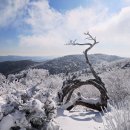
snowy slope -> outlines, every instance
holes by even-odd
[[[104,125],[103,127],[102,119],[99,112],[95,111],[77,112],[79,111],[75,112],[77,111],[71,112],[64,110],[66,111],[64,111],[60,109],[59,111],[58,109],[58,114],[57,119],[56,119],[59,124],[63,130],[104,130]]]

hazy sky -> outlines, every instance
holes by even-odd
[[[100,43],[96,45],[90,53],[102,53],[130,57],[130,0],[0,0],[0,55],[13,55],[36,56],[59,56],[73,54],[77,54],[82,53],[85,47],[73,46],[67,46],[65,45],[69,40],[74,39],[85,42],[85,37],[83,33],[88,31],[94,36],[95,36]]]

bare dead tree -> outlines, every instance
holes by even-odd
[[[66,103],[63,104],[66,105],[66,109],[69,110],[71,110],[74,106],[79,105],[80,105],[93,109],[100,111],[102,111],[102,109],[107,108],[107,100],[109,99],[107,93],[107,89],[106,91],[105,85],[102,80],[97,74],[93,68],[89,60],[88,55],[88,51],[92,49],[98,43],[95,36],[95,39],[89,32],[87,33],[83,33],[86,35],[86,39],[91,42],[84,43],[82,44],[75,41],[77,40],[72,41],[72,40],[66,45],[72,45],[85,46],[85,45],[89,46],[84,52],[85,57],[86,61],[86,65],[88,65],[92,74],[94,78],[93,79],[85,80],[87,81],[82,81],[78,79],[72,77],[72,78],[65,81],[64,80],[62,88],[58,94],[59,101],[62,105],[64,101]],[[96,99],[87,99],[82,96],[80,92],[79,94],[78,92],[77,97],[73,102],[70,102],[71,97],[74,91],[75,90],[84,85],[92,85],[98,89],[100,93],[100,99],[94,100]],[[63,100],[67,100],[65,101]]]

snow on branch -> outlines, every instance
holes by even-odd
[[[89,32],[88,32],[83,34],[86,36],[86,40],[90,41],[91,42],[83,43],[78,43],[77,40],[72,40],[66,45],[88,45],[89,47],[85,49],[84,53],[86,62],[86,68],[87,66],[89,67],[92,74],[94,78],[95,79],[89,79],[85,81],[82,81],[77,78],[77,77],[69,79],[63,82],[63,87],[62,85],[61,91],[58,92],[59,104],[63,104],[64,100],[66,99],[65,104],[69,104],[70,101],[72,105],[67,108],[67,110],[71,110],[75,105],[81,105],[94,109],[101,111],[102,109],[100,108],[104,108],[103,109],[107,107],[107,100],[109,99],[107,93],[107,89],[106,91],[105,85],[100,77],[96,72],[93,67],[89,60],[88,55],[88,51],[94,47],[98,43],[95,36],[94,38]],[[81,95],[81,97],[71,102],[70,100],[72,95],[75,90],[76,89],[84,85],[92,85],[98,89],[100,93],[100,102],[98,99],[98,102],[94,102],[94,100],[92,100],[84,99]],[[65,98],[66,96],[67,98]]]

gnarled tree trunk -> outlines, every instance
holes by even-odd
[[[106,91],[105,85],[102,80],[97,74],[93,68],[88,58],[88,52],[92,47],[98,43],[96,40],[96,38],[93,38],[89,33],[85,33],[85,36],[86,34],[88,40],[93,41],[93,43],[87,43],[79,44],[81,43],[76,43],[76,39],[75,41],[70,41],[69,45],[88,45],[89,47],[85,50],[84,55],[85,55],[86,63],[89,67],[94,78],[93,79],[85,80],[87,81],[82,81],[78,79],[72,77],[71,79],[64,81],[62,88],[58,93],[59,103],[60,103],[64,105],[67,110],[71,110],[74,106],[79,105],[80,105],[93,109],[100,111],[102,111],[102,109],[107,108],[107,100],[109,99],[107,93],[107,89]],[[82,96],[80,92],[79,94],[78,92],[77,97],[73,102],[70,102],[71,97],[74,91],[75,90],[84,85],[92,85],[98,89],[100,93],[100,99],[87,99]],[[64,99],[66,99],[65,104],[63,104],[63,103]]]

